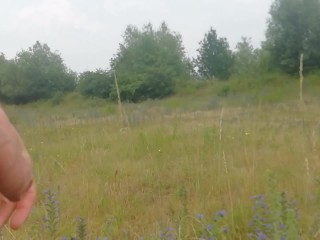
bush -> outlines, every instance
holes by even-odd
[[[79,76],[79,80],[78,89],[81,94],[88,97],[96,97],[105,99],[109,99],[111,90],[113,88],[114,82],[113,84],[113,79],[109,72],[101,70],[96,70],[98,71],[92,72],[88,71],[83,73]]]

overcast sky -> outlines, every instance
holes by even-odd
[[[47,43],[52,50],[58,50],[68,67],[79,72],[100,68],[104,69],[108,68],[110,58],[115,54],[122,39],[122,35],[127,25],[131,24],[141,27],[150,21],[156,29],[162,21],[166,21],[170,29],[181,34],[186,51],[189,57],[194,57],[199,43],[211,26],[216,30],[219,36],[227,38],[233,49],[242,36],[251,37],[254,47],[260,47],[260,42],[264,40],[269,8],[273,0],[89,0],[0,0],[0,51],[5,54],[7,58],[13,58],[18,51],[29,48],[38,40],[42,43]]]

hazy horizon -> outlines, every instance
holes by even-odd
[[[258,47],[265,38],[266,23],[270,6],[273,0],[227,0],[223,1],[213,0],[200,0],[196,2],[189,0],[185,1],[179,0],[172,2],[168,0],[121,0],[98,0],[90,2],[83,0],[31,0],[27,2],[20,0],[14,1],[2,0],[2,13],[0,17],[0,31],[1,45],[0,50],[10,59],[14,57],[16,53],[31,46],[37,41],[48,44],[52,51],[58,50],[66,65],[73,70],[79,72],[100,68],[104,69],[108,68],[110,59],[117,51],[119,45],[122,41],[122,35],[127,25],[131,24],[140,28],[145,24],[151,22],[156,29],[162,21],[166,22],[171,30],[181,34],[186,52],[189,57],[196,57],[198,44],[203,38],[205,33],[212,27],[216,30],[219,37],[226,37],[232,49],[240,41],[242,36],[251,38],[254,47]]]

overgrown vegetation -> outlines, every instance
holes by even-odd
[[[311,0],[276,0],[272,6],[266,41],[260,49],[254,49],[249,38],[242,38],[234,52],[230,51],[227,39],[219,37],[212,27],[200,44],[198,58],[191,60],[186,57],[181,36],[173,31],[164,23],[156,31],[150,23],[141,29],[129,25],[117,53],[111,61],[110,69],[84,72],[76,75],[67,69],[58,53],[52,52],[46,44],[37,43],[27,51],[21,51],[13,61],[0,56],[0,99],[6,103],[27,104],[4,106],[10,117],[21,133],[34,160],[34,170],[39,193],[38,201],[25,228],[17,233],[5,227],[0,234],[3,239],[84,239],[207,240],[218,239],[235,240],[240,239],[269,240],[319,239],[320,169],[319,152],[320,133],[318,117],[319,107],[319,55],[315,40],[320,38],[316,28],[319,2]],[[302,52],[306,54],[305,68],[304,103],[298,102],[299,86],[297,79],[299,56]],[[123,125],[116,103],[115,77],[118,78],[121,97],[126,101],[122,106],[127,115],[127,124]],[[290,21],[292,16],[301,26],[293,28]],[[316,10],[304,18],[305,10]]]
[[[94,72],[87,71],[81,74],[80,74],[79,78],[78,89],[81,94],[88,97],[96,97],[104,99],[110,99],[111,95],[110,97],[111,92],[114,87],[114,81],[112,73],[110,73],[106,71],[101,70],[97,70]]]
[[[129,101],[135,102],[148,99],[156,99],[168,96],[175,92],[175,81],[178,79],[188,79],[190,75],[190,71],[188,61],[185,54],[180,35],[171,31],[165,23],[162,23],[159,30],[155,31],[150,23],[140,30],[133,26],[128,26],[124,34],[124,41],[120,46],[118,52],[111,61],[111,69],[117,73],[119,84],[119,88],[122,99]],[[113,94],[116,99],[115,90]]]
[[[21,104],[51,98],[57,105],[63,98],[64,94],[75,90],[88,97],[95,97],[114,101],[118,99],[114,81],[117,75],[120,95],[123,100],[129,102],[139,102],[151,99],[161,99],[175,94],[188,85],[192,85],[197,81],[215,81],[233,79],[240,79],[245,82],[240,85],[250,84],[259,85],[262,79],[271,77],[276,74],[289,74],[295,77],[299,72],[300,58],[303,59],[304,74],[314,74],[319,71],[320,53],[319,45],[320,35],[318,24],[320,17],[320,3],[316,0],[275,0],[271,7],[266,34],[266,41],[262,43],[260,48],[254,49],[249,38],[242,37],[235,50],[231,50],[227,39],[220,36],[212,26],[199,44],[198,55],[193,60],[187,57],[180,34],[169,29],[168,25],[164,21],[157,30],[150,22],[140,29],[135,26],[129,25],[124,32],[123,39],[110,63],[109,68],[75,74],[66,67],[58,52],[52,52],[48,45],[37,42],[27,50],[23,50],[16,55],[15,59],[9,60],[1,53],[0,58],[0,100],[7,103]],[[221,95],[226,95],[230,92],[227,87],[221,91]]]
[[[48,45],[37,42],[27,50],[23,50],[19,52],[14,60],[6,60],[3,54],[0,57],[0,94],[1,100],[10,103],[18,104],[31,102],[43,99],[47,99],[53,97],[58,93],[66,93],[74,90],[76,85],[76,75],[65,67],[62,59],[58,53],[51,51]]]
[[[224,80],[229,78],[231,74],[231,70],[233,65],[233,60],[232,51],[230,50],[228,42],[226,38],[218,38],[216,31],[212,28],[210,28],[209,32],[205,34],[204,39],[200,43],[200,47],[198,50],[199,55],[194,61],[199,73],[200,77],[207,79],[211,79],[211,80],[215,78]]]
[[[4,239],[97,239],[172,239],[209,239],[214,237],[220,239],[318,239],[319,170],[318,152],[319,134],[317,115],[319,108],[317,95],[306,97],[307,103],[302,109],[297,102],[289,98],[271,102],[255,103],[244,105],[230,95],[222,99],[219,105],[209,109],[212,94],[206,86],[200,87],[201,96],[182,95],[159,101],[151,101],[138,104],[125,104],[130,127],[124,129],[115,110],[96,99],[86,100],[74,96],[66,98],[62,105],[56,105],[48,109],[46,102],[22,106],[6,106],[6,110],[26,141],[27,146],[34,160],[35,175],[39,192],[38,202],[25,228],[19,232],[2,231]],[[279,87],[281,97],[286,90],[285,84]],[[176,103],[180,101],[189,104],[190,109]]]
[[[299,67],[299,60],[300,54],[305,54],[305,71],[308,72],[319,69],[320,65],[319,61],[320,57],[320,48],[318,43],[320,38],[320,31],[318,26],[316,23],[320,21],[320,4],[318,0],[275,0],[271,7],[270,12],[271,17],[268,24],[267,35],[266,33],[267,40],[264,47],[270,52],[272,59],[270,63],[274,67],[280,69],[285,72],[291,74],[296,74]]]

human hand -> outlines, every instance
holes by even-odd
[[[23,141],[13,125],[12,125],[4,111],[0,108],[0,229],[5,224],[9,222],[13,229],[18,229],[25,221],[31,209],[36,197],[36,188],[33,180],[32,167],[32,160],[25,147]]]
[[[21,227],[22,224],[24,223],[28,216],[31,210],[36,198],[36,187],[34,183],[32,183],[32,184],[25,194],[22,197],[19,201],[15,202],[10,201],[6,198],[4,196],[0,195],[0,229],[5,224],[10,222],[10,227],[15,230]]]

